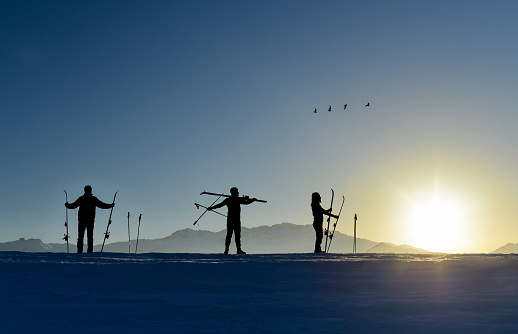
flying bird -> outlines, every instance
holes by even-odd
[[[365,107],[369,107],[370,105],[370,103],[368,101],[366,105],[365,106]]]
[[[317,109],[315,107],[314,112],[315,113],[317,113]]]
[[[329,106],[328,112],[331,112],[331,106]]]
[[[347,107],[347,104],[344,104],[344,111]]]

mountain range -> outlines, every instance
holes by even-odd
[[[299,225],[288,223],[283,223],[270,226],[263,226],[252,228],[242,227],[242,247],[246,252],[254,254],[283,253],[310,253],[314,250],[315,233],[312,225]],[[224,242],[226,231],[213,232],[202,230],[188,229],[179,230],[164,238],[152,239],[140,239],[138,243],[138,253],[221,253],[224,249]],[[377,242],[362,238],[357,238],[356,249],[357,253],[369,253],[424,254],[433,252],[407,245],[399,245],[383,242]],[[43,252],[67,252],[66,243],[45,243],[39,239],[26,239],[22,238],[18,240],[0,243],[0,251]],[[354,237],[336,231],[330,249],[330,253],[352,253]],[[128,242],[116,242],[106,244],[103,251],[117,253],[128,253],[130,249]],[[510,243],[491,252],[501,254],[518,253],[518,244]],[[131,240],[131,252],[135,253],[136,240]],[[232,240],[230,250],[231,254],[236,252],[234,240]],[[69,243],[69,252],[76,252],[75,244]],[[102,249],[100,244],[94,246],[94,252],[98,252]],[[325,246],[325,237],[322,246]]]
[[[299,225],[288,223],[284,223],[271,226],[263,226],[252,228],[242,227],[242,247],[246,252],[258,254],[277,253],[310,253],[314,250],[315,234],[312,225]],[[166,237],[157,239],[140,239],[138,243],[138,253],[154,252],[159,253],[221,253],[224,249],[224,242],[226,231],[215,232],[187,229],[177,231]],[[47,244],[38,239],[21,239],[0,244],[0,251],[45,252],[67,252],[66,243],[51,243]],[[406,245],[396,245],[388,243],[381,243],[361,238],[357,238],[356,249],[358,253],[430,253],[429,251]],[[351,253],[353,248],[353,237],[336,231],[330,249],[331,253]],[[114,243],[105,244],[103,252],[126,253],[130,250],[128,242],[114,242]],[[135,253],[136,240],[131,240],[131,252]],[[69,247],[70,252],[76,252],[76,246],[70,242]],[[236,253],[235,245],[233,239],[229,252]],[[99,252],[102,245],[94,245],[94,251]]]

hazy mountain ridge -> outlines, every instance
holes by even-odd
[[[270,226],[263,226],[251,228],[242,227],[242,248],[249,253],[310,253],[314,251],[315,233],[312,225],[299,225],[288,223],[283,223]],[[224,242],[226,231],[212,232],[204,230],[194,230],[187,228],[175,232],[166,237],[157,239],[139,239],[138,246],[138,253],[221,253],[224,249]],[[0,244],[0,251],[45,252],[67,252],[66,243],[60,244],[53,243],[45,244],[39,239],[25,239],[21,239]],[[406,245],[397,245],[389,243],[381,243],[357,237],[357,253],[430,253],[429,251]],[[330,249],[330,253],[352,253],[353,237],[336,231]],[[129,253],[128,242],[117,242],[105,244],[104,251],[108,252],[123,253]],[[135,253],[136,240],[131,240],[131,252]],[[75,244],[69,243],[70,252],[76,252]],[[229,251],[235,253],[234,237]],[[99,252],[102,245],[95,245],[94,251]],[[322,246],[325,247],[325,237]]]
[[[509,243],[491,252],[493,254],[507,254],[518,253],[518,244],[513,243]]]
[[[397,245],[390,243],[380,243],[364,252],[367,253],[384,253],[407,254],[418,254],[433,253],[429,251],[404,244],[405,245]]]

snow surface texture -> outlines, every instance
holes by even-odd
[[[1,304],[0,321],[2,333],[289,333],[517,333],[518,324],[518,255],[464,255],[286,254],[250,255],[188,254],[144,254],[132,255],[109,253],[79,254],[0,252],[0,300]]]

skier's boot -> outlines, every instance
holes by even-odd
[[[229,246],[226,246],[225,249],[224,254],[228,254],[229,252]]]
[[[237,251],[237,254],[246,254],[246,252],[244,252],[240,247]]]

